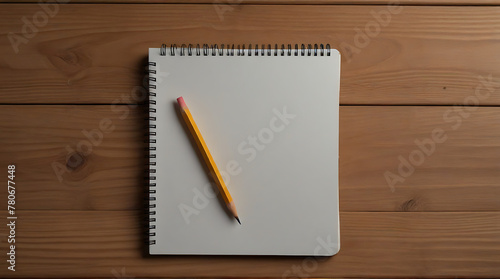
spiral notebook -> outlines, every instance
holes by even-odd
[[[150,142],[149,193],[150,199],[149,254],[230,255],[305,255],[324,256],[336,254],[339,250],[338,159],[340,55],[338,51],[322,45],[267,47],[184,46],[165,46],[149,49],[150,95]],[[185,128],[175,100],[182,95],[195,120],[236,204],[241,221],[241,225],[227,212],[188,132]]]

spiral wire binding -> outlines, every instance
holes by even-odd
[[[156,204],[156,75],[156,62],[149,62],[148,68],[149,76],[149,124],[149,140],[148,144],[149,154],[149,186],[148,196],[149,198],[149,210],[148,214],[149,218],[149,245],[157,244],[154,238],[156,235],[155,231],[156,227],[156,210],[155,212]]]
[[[203,44],[201,47],[199,43],[195,46],[191,44],[182,44],[179,48],[175,43],[168,48],[166,44],[162,44],[160,51],[160,56],[166,56],[167,52],[171,56],[179,55],[180,56],[331,56],[331,49],[330,44],[313,44],[315,45],[309,44],[307,46],[304,44],[295,44],[293,49],[291,44],[283,45],[279,46],[275,43],[274,48],[269,43],[268,45],[262,44],[260,48],[257,43],[254,47],[251,43],[247,49],[245,45],[237,45],[236,50],[234,44],[230,45],[221,44],[219,48],[218,44],[213,45]]]

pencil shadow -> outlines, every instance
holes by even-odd
[[[223,199],[216,185],[214,180],[215,174],[211,173],[208,167],[205,162],[202,154],[198,147],[185,122],[182,116],[180,108],[177,102],[175,100],[172,104],[176,113],[179,122],[182,127],[187,138],[191,145],[192,149],[196,154],[201,165],[206,175],[207,180],[210,184],[218,200],[221,205],[221,207],[229,218],[234,221],[234,217],[232,216]]]

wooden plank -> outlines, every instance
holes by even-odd
[[[141,200],[141,189],[147,187],[144,178],[145,164],[143,160],[145,154],[143,141],[147,130],[142,124],[141,110],[129,108],[130,113],[126,115],[127,106],[101,105],[103,106],[3,106],[0,111],[1,127],[0,167],[5,168],[10,164],[16,164],[16,182],[20,191],[17,200],[19,207],[27,209],[110,210],[136,209],[143,206]],[[109,123],[111,128],[105,129],[103,124]]]
[[[187,277],[202,276],[206,277],[237,276],[260,277],[264,276],[283,277],[313,276],[318,277],[454,277],[496,277],[500,272],[500,212],[490,212],[380,213],[341,213],[341,249],[339,254],[331,258],[279,257],[239,257],[223,256],[219,257],[185,256],[153,257],[143,256],[142,252],[146,247],[142,242],[139,215],[133,211],[18,211],[16,234],[16,247],[17,269],[15,274],[2,267],[0,276],[27,277],[43,274],[47,277],[110,277],[120,273],[124,277]],[[1,237],[2,247],[6,247],[6,237]],[[7,253],[2,253],[0,257],[5,263]],[[318,248],[324,249],[318,240]]]
[[[500,7],[436,7],[404,6],[399,13],[392,14],[386,26],[380,26],[380,33],[363,45],[357,30],[363,30],[376,22],[372,14],[388,12],[388,6],[331,6],[297,5],[274,6],[262,5],[241,5],[222,10],[217,5],[78,5],[59,5],[57,15],[39,24],[38,31],[19,44],[19,54],[15,54],[8,34],[12,32],[22,36],[24,16],[29,23],[34,15],[43,16],[43,9],[38,4],[1,4],[0,9],[0,62],[0,103],[95,103],[128,102],[121,98],[143,84],[142,67],[147,59],[147,49],[164,43],[217,43],[232,44],[269,43],[286,44],[322,42],[340,48],[343,58],[341,88],[341,104],[461,104],[481,83],[477,76],[491,76],[496,81],[500,74],[496,61],[500,60]],[[500,94],[491,94],[488,98],[480,101],[482,105],[500,105]]]
[[[439,5],[499,5],[500,1],[496,0],[480,0],[476,1],[468,0],[390,0],[222,0],[218,1],[210,0],[148,0],[144,1],[136,0],[78,0],[68,2],[68,4],[106,3],[112,4],[129,3],[136,3],[140,4],[151,3],[180,4],[211,4],[218,3],[230,5],[243,5],[247,4],[272,5],[384,5],[399,2],[400,5],[428,5],[432,6]],[[0,0],[0,3],[38,3],[38,1],[32,0],[19,0],[15,1],[11,0]],[[52,0],[52,2],[56,2],[58,0]]]
[[[453,122],[443,121],[443,114],[454,107],[346,107],[340,108],[340,211],[500,211],[500,194],[498,164],[500,145],[500,107],[481,107],[462,120],[461,126],[454,130],[459,113],[449,114]],[[20,208],[34,210],[129,210],[143,207],[142,198],[144,162],[143,135],[146,131],[142,124],[142,111],[128,106],[2,106],[0,113],[1,125],[0,168],[15,163],[17,167],[17,180],[21,193],[17,198]],[[409,160],[409,154],[419,148],[414,141],[431,137],[432,131],[437,128],[442,128],[448,139],[442,143],[435,143],[434,153],[417,166],[412,174],[391,188],[384,177],[386,170],[398,175],[399,155]],[[107,134],[100,128],[100,123],[108,118],[115,129]],[[86,146],[92,146],[92,152],[87,152]],[[95,145],[91,143],[87,134],[94,139]],[[103,136],[99,142],[98,129]],[[63,179],[59,181],[58,172]],[[0,198],[7,193],[1,192]],[[124,110],[130,110],[126,116]],[[75,155],[72,150],[80,152]]]
[[[489,195],[500,197],[500,188],[497,183],[500,174],[497,170],[497,159],[500,155],[500,108],[484,107],[475,107],[462,108],[432,106],[434,107],[341,107],[340,136],[340,197],[342,209],[348,211],[370,211],[375,208],[381,211],[407,211],[500,210],[500,200],[488,198]],[[443,135],[437,136],[436,132]]]

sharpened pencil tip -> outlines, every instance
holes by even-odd
[[[239,224],[241,225],[241,223],[238,217],[235,217]]]

